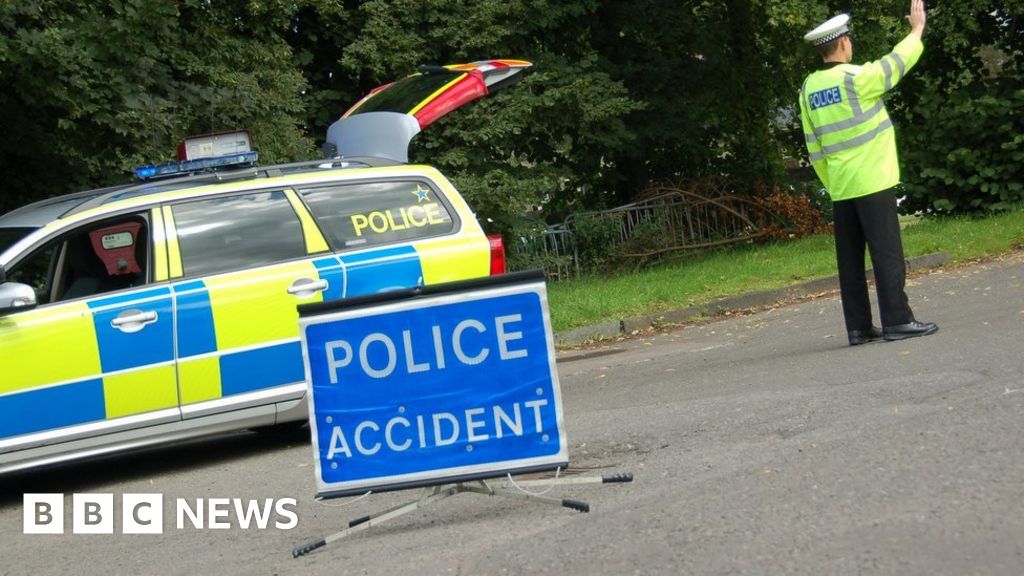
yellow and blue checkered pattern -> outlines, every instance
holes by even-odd
[[[177,281],[125,294],[49,306],[0,319],[0,353],[6,372],[0,383],[0,439],[208,401],[303,381],[303,372],[296,306],[300,302],[286,290],[297,277],[326,279],[329,288],[305,302],[371,294],[387,290],[483,276],[489,272],[489,248],[482,234],[462,235],[426,240],[415,246],[406,245],[350,254],[315,256],[311,259],[195,280]],[[157,320],[136,333],[125,334],[112,326],[111,321],[127,309],[157,313]]]

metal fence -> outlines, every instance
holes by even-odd
[[[602,223],[605,232],[617,230],[602,237],[602,241],[610,243],[609,250],[615,250],[619,257],[629,259],[639,265],[676,251],[701,249],[748,241],[765,235],[771,225],[782,225],[779,219],[756,201],[727,194],[720,194],[713,198],[676,188],[663,187],[650,190],[648,198],[608,210],[572,214],[563,222],[521,237],[510,243],[510,251],[529,267],[543,266],[552,280],[565,280],[581,274],[585,265],[581,260],[581,251],[587,240],[586,231],[597,222]]]

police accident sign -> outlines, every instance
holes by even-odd
[[[300,323],[307,381],[318,496],[343,496],[553,469],[567,464],[567,449],[545,285],[542,273],[520,273],[383,294],[346,301],[300,306]]]

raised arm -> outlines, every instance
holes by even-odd
[[[897,85],[917,62],[923,51],[922,37],[926,24],[927,17],[923,0],[911,0],[910,13],[907,18],[911,28],[910,33],[887,54],[880,59],[863,65],[856,79],[859,97],[866,99],[877,99]]]
[[[911,27],[911,33],[921,40],[926,25],[927,17],[924,2],[923,0],[912,0],[911,4],[910,13],[907,17]]]

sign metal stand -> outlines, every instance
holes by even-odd
[[[411,512],[430,506],[455,495],[466,492],[490,496],[503,496],[528,500],[571,509],[586,513],[590,511],[588,502],[537,495],[513,488],[516,487],[544,487],[589,484],[622,483],[632,482],[633,478],[631,473],[614,475],[525,480],[512,483],[508,479],[497,486],[493,486],[485,480],[479,480],[423,488],[420,497],[416,500],[402,504],[378,513],[365,516],[351,520],[346,528],[323,538],[295,548],[292,553],[294,558],[308,554],[329,544]]]

